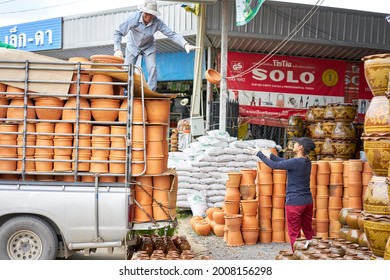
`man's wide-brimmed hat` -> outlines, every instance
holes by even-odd
[[[145,13],[148,13],[153,15],[157,17],[161,15],[161,14],[157,9],[157,5],[156,1],[150,0],[145,0],[144,4],[140,6],[139,5],[139,10]]]

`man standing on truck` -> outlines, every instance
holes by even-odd
[[[171,30],[162,20],[156,17],[161,15],[157,8],[157,4],[155,0],[145,0],[144,4],[139,7],[139,11],[132,13],[127,20],[120,24],[118,28],[114,32],[114,56],[123,57],[123,54],[121,50],[121,44],[122,38],[128,34],[125,56],[125,64],[136,64],[140,66],[142,56],[144,59],[148,75],[148,84],[151,90],[155,91],[157,86],[156,57],[156,42],[154,35],[158,30],[177,44],[183,47],[187,53],[199,48],[190,44],[180,35]]]

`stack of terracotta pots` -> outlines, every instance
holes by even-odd
[[[64,172],[72,171],[71,158],[73,147],[73,123],[65,123],[59,122],[55,124],[54,130],[55,136],[53,137],[54,153],[54,158],[53,171]]]
[[[329,215],[328,211],[329,195],[330,173],[330,168],[329,161],[321,160],[317,162],[317,174],[316,181],[317,181],[315,202],[316,208],[316,223],[317,235],[326,238],[328,237],[329,227]]]
[[[25,128],[24,124],[18,124],[18,130],[17,143],[18,147],[17,150],[18,158],[17,167],[17,171],[25,170],[26,172],[35,171],[35,162],[34,158],[36,141],[35,128],[35,123],[28,123]],[[34,179],[34,175],[30,175],[29,179]],[[23,164],[25,165],[23,168]]]
[[[226,188],[224,204],[225,222],[224,240],[226,241],[228,246],[240,246],[244,245],[241,232],[241,225],[243,220],[243,216],[240,212],[240,205],[241,195],[239,189],[241,182],[242,173],[238,172],[228,172],[228,178],[229,178],[226,182]]]
[[[223,209],[218,209],[213,212],[212,216],[215,223],[213,227],[212,226],[214,234],[219,237],[223,237],[225,232],[225,213]]]
[[[388,116],[390,115],[390,90],[389,86],[390,66],[390,54],[379,54],[363,57],[364,65],[364,74],[373,96],[371,103],[366,113],[364,123],[363,144],[368,163],[370,166],[374,175],[369,182],[364,198],[363,210],[364,218],[364,230],[367,236],[369,246],[377,257],[384,257],[385,253],[390,249],[386,248],[386,241],[390,236],[390,206],[389,202],[390,198],[390,189],[388,180],[390,167],[388,155],[390,151],[390,120]]]
[[[257,185],[259,197],[259,207],[258,211],[259,215],[260,233],[260,242],[264,243],[268,243],[272,241],[272,226],[271,222],[272,214],[272,206],[273,184],[273,176],[272,169],[270,168],[261,161],[259,161],[257,165],[258,165],[257,174]]]
[[[363,189],[362,178],[363,162],[360,160],[349,160],[348,163],[348,207],[358,209],[362,209],[362,201]]]
[[[140,223],[154,221],[164,221],[171,220],[176,214],[176,205],[177,189],[178,185],[177,181],[177,177],[175,173],[169,174],[161,174],[153,176],[149,175],[134,177],[134,198],[136,202],[134,221]]]
[[[272,220],[271,218],[272,226],[272,242],[285,242],[287,233],[287,230],[284,206],[285,208],[286,188],[286,170],[273,170],[272,174],[273,180],[273,184],[272,207]]]
[[[15,146],[17,142],[17,135],[18,125],[14,124],[0,124],[0,132],[1,136],[0,143],[1,146],[12,145],[15,147],[1,147],[0,150],[3,160],[0,161],[0,169],[7,171],[15,171],[17,168],[17,163],[16,158],[18,157],[17,150]]]
[[[313,211],[312,226],[315,232],[316,230],[316,205],[317,187],[317,161],[312,161],[312,165],[310,177],[310,191],[312,195],[313,205]]]
[[[36,163],[35,162],[36,171],[49,172],[53,171],[54,141],[54,135],[55,123],[44,122],[36,123],[36,134],[37,132],[36,141],[36,146],[34,156]]]
[[[329,162],[330,170],[330,174],[329,197],[328,209],[329,225],[329,237],[333,238],[339,236],[339,232],[341,225],[338,220],[339,213],[342,208],[343,184],[343,170],[344,166],[342,160],[338,160]]]
[[[242,228],[241,228],[243,239],[245,244],[249,245],[253,245],[257,243],[259,236],[258,204],[257,191],[255,181],[257,173],[257,170],[248,169],[241,170],[241,177],[240,188],[239,186],[241,201],[241,213],[243,216]]]

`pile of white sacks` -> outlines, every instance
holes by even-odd
[[[169,152],[168,167],[175,168],[178,175],[177,207],[181,209],[192,209],[192,203],[202,202],[208,207],[221,207],[224,200],[226,189],[226,181],[228,178],[227,172],[238,172],[242,169],[256,169],[259,158],[251,153],[248,147],[272,147],[280,151],[281,147],[271,140],[261,139],[242,141],[237,141],[237,138],[231,137],[227,132],[218,130],[207,131],[206,136],[200,136],[193,142],[182,152]],[[200,197],[202,201],[198,201]]]

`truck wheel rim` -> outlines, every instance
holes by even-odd
[[[42,251],[42,242],[38,235],[31,231],[27,230],[22,230],[13,234],[10,238],[7,245],[7,252],[11,259],[18,260],[36,260],[40,258]]]

